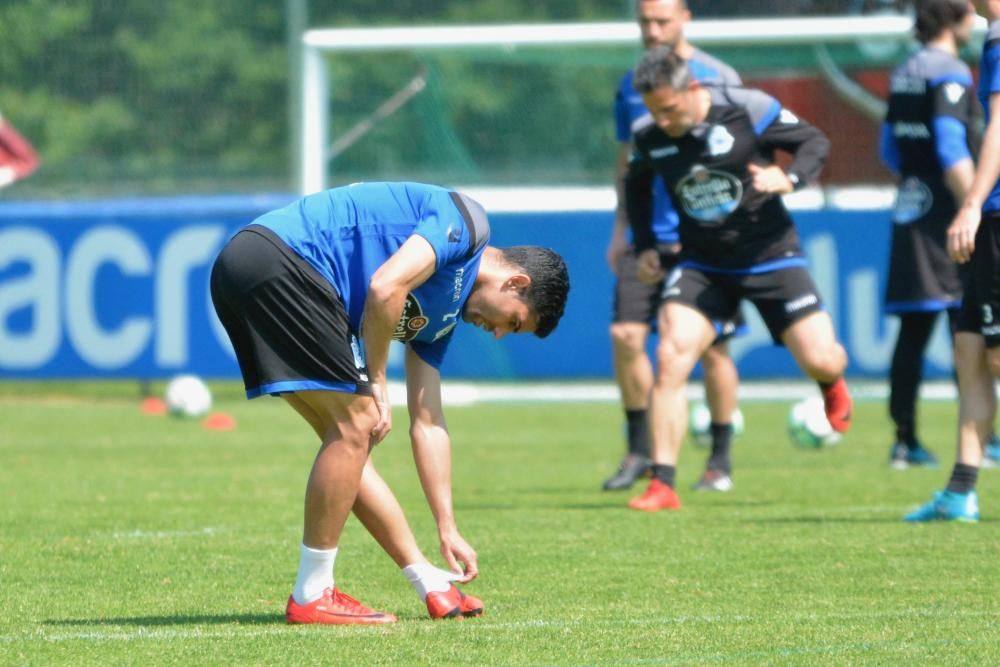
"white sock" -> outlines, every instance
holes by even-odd
[[[307,604],[320,598],[326,588],[332,588],[334,584],[334,563],[338,549],[314,549],[302,544],[300,548],[300,561],[296,583],[292,595],[297,604]]]
[[[450,587],[452,582],[460,577],[455,574],[426,563],[416,563],[402,568],[402,572],[423,601],[429,592],[446,592]]]

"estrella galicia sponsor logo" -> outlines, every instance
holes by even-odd
[[[711,224],[720,224],[726,216],[736,210],[742,198],[743,190],[742,183],[733,175],[725,172],[710,170],[701,165],[695,165],[689,174],[677,184],[676,189],[682,207],[689,216],[702,223]]]
[[[786,312],[790,314],[811,306],[817,304],[819,301],[818,296],[814,294],[808,294],[792,300],[785,303],[784,308]]]
[[[732,149],[735,139],[725,126],[717,125],[712,127],[707,136],[706,141],[710,156],[717,156],[726,154]]]
[[[898,225],[905,225],[910,224],[927,214],[933,204],[933,194],[926,184],[918,178],[911,176],[904,180],[899,186],[893,212],[892,221]]]
[[[926,82],[923,78],[903,76],[899,76],[891,78],[890,85],[890,92],[902,94],[924,94],[926,90]]]
[[[404,342],[409,341],[416,337],[427,325],[429,321],[425,315],[419,302],[413,294],[408,294],[404,306],[401,316],[393,335],[393,339]]]

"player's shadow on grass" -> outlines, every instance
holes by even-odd
[[[44,625],[61,626],[85,626],[89,627],[100,626],[149,626],[235,624],[244,625],[272,625],[278,623],[284,624],[285,620],[283,614],[244,614],[194,615],[179,614],[175,615],[127,617],[116,618],[112,617],[93,619],[51,619],[44,621]]]

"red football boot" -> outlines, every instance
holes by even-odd
[[[452,584],[446,592],[428,592],[426,599],[426,605],[431,618],[436,619],[463,617],[472,617],[481,615],[484,609],[483,601],[464,593]]]
[[[852,414],[852,401],[844,378],[840,377],[832,384],[825,387],[821,386],[826,416],[833,430],[839,433],[846,433],[850,427]]]
[[[654,478],[649,484],[646,490],[642,495],[632,499],[628,504],[630,508],[642,511],[652,512],[669,509],[678,509],[682,506],[679,497],[673,488],[658,479]]]
[[[286,608],[286,621],[290,624],[381,624],[392,623],[397,620],[394,615],[375,611],[366,607],[357,600],[341,592],[334,587],[325,589],[321,598],[309,603],[300,605],[290,596]]]

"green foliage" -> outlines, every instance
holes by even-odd
[[[734,446],[736,488],[730,494],[697,494],[687,490],[701,471],[703,453],[686,449],[678,473],[684,508],[650,516],[624,508],[631,493],[603,493],[598,488],[621,454],[621,412],[616,404],[481,405],[447,410],[454,441],[455,502],[460,529],[479,554],[481,576],[467,588],[487,604],[482,619],[433,623],[395,566],[353,518],[346,528],[336,569],[338,584],[367,603],[398,614],[401,622],[389,628],[288,627],[282,621],[283,604],[295,579],[304,481],[316,447],[308,426],[278,399],[244,402],[230,384],[214,387],[221,408],[237,417],[236,432],[207,432],[196,422],[145,416],[115,388],[31,387],[29,395],[8,384],[0,401],[0,575],[0,663],[24,665],[412,664],[537,665],[626,664],[998,664],[996,582],[998,476],[984,470],[979,483],[984,519],[981,525],[904,525],[900,516],[945,481],[947,470],[890,471],[886,465],[891,432],[882,403],[858,403],[853,432],[836,448],[820,451],[795,450],[782,431],[787,403],[743,403],[748,429]],[[397,412],[394,432],[373,453],[379,469],[397,494],[428,557],[440,564],[435,531],[406,442],[405,414]],[[924,439],[946,461],[951,456],[956,406],[941,402],[920,405]]]

